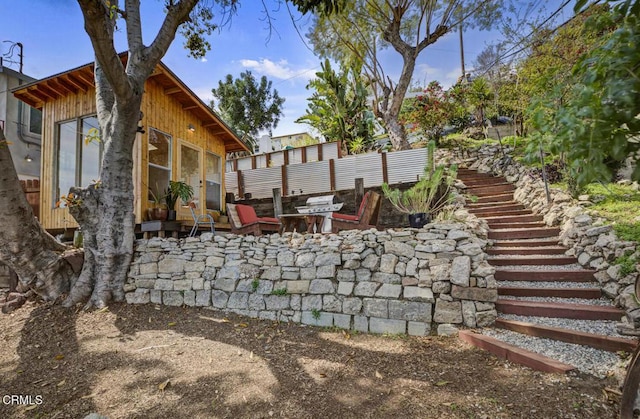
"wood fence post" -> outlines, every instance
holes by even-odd
[[[362,201],[364,194],[364,179],[362,178],[356,178],[355,181],[355,204],[356,212],[358,209],[361,201]]]
[[[330,188],[331,192],[336,190],[336,186],[335,165],[335,160],[330,158],[329,163],[329,172],[330,184]]]
[[[237,176],[238,192],[238,196],[240,197],[244,197],[245,192],[244,183],[242,172],[241,170],[237,170]]]
[[[287,168],[287,166],[286,165],[282,165],[281,168],[281,179],[283,195],[285,196],[289,195],[288,190]]]
[[[283,213],[282,198],[281,189],[279,188],[273,188],[272,191],[273,196],[273,200],[274,216],[277,217]]]
[[[388,184],[389,183],[388,178],[388,170],[387,157],[387,153],[382,151],[381,155],[382,171],[383,178],[383,182]]]

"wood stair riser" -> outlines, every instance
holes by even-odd
[[[598,299],[602,297],[602,293],[600,288],[537,288],[515,287],[510,287],[498,286],[498,296],[530,297],[552,297],[569,298],[592,299]]]
[[[624,314],[624,311],[608,306],[592,306],[557,303],[547,303],[536,301],[502,300],[498,299],[496,303],[496,308],[500,313],[520,315],[525,316],[548,317],[588,320],[610,320],[619,321]]]
[[[497,184],[493,186],[477,187],[468,188],[465,192],[466,194],[473,195],[480,197],[490,195],[496,195],[506,193],[508,192],[513,193],[516,189],[510,184]]]
[[[510,230],[506,229],[504,230],[498,229],[488,231],[488,239],[516,239],[539,238],[549,238],[558,236],[559,232],[559,228],[532,228],[530,229],[516,229]]]
[[[546,247],[554,247],[558,246],[558,240],[510,240],[506,241],[498,240],[493,241],[493,246],[497,248],[516,247],[522,248],[527,247],[533,247],[537,248]]]
[[[490,224],[506,224],[520,222],[528,223],[531,222],[539,222],[543,220],[543,217],[538,215],[520,215],[518,216],[513,216],[491,217],[482,217]]]
[[[508,229],[531,228],[545,228],[546,224],[542,222],[534,221],[536,222],[518,222],[504,223],[488,222],[489,228],[492,229]]]
[[[477,203],[489,203],[508,202],[513,200],[513,194],[507,194],[509,193],[505,194],[500,194],[485,196],[477,198],[476,204]]]
[[[503,270],[497,269],[494,275],[495,279],[499,281],[524,281],[533,282],[537,281],[544,282],[552,282],[556,281],[561,282],[595,282],[594,272],[586,270],[567,270],[545,271],[521,270]]]
[[[492,209],[483,209],[477,210],[469,209],[469,212],[475,215],[479,218],[483,218],[491,216],[496,216],[501,214],[518,215],[526,215],[530,213],[530,211],[525,209],[521,209],[513,208],[515,209],[504,211]]]
[[[498,256],[488,259],[488,261],[492,266],[509,266],[532,265],[563,265],[577,263],[577,259],[573,257],[559,257],[537,258],[533,256],[528,258],[507,258],[509,257],[501,258]]]

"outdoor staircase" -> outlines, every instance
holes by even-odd
[[[632,352],[638,342],[634,339],[590,333],[570,328],[545,325],[544,318],[576,319],[582,321],[620,320],[625,312],[606,303],[594,275],[594,271],[582,268],[575,257],[565,255],[567,249],[559,244],[559,227],[548,227],[539,215],[534,214],[522,204],[514,201],[514,186],[503,178],[467,169],[459,169],[458,177],[467,187],[467,207],[470,212],[487,221],[489,228],[488,238],[494,243],[487,250],[489,263],[496,268],[495,277],[498,282],[497,319],[494,327],[526,335],[556,340],[572,344],[585,345],[605,351],[623,351]],[[500,340],[485,333],[467,330],[458,333],[461,339],[505,359],[545,372],[566,372],[576,368],[573,366]],[[514,315],[527,317],[527,321],[513,320]]]

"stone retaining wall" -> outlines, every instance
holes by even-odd
[[[639,274],[640,265],[636,265],[636,270],[627,275],[621,275],[619,266],[615,265],[614,261],[625,254],[630,254],[640,261],[640,247],[635,243],[618,239],[612,227],[603,219],[591,214],[588,208],[591,203],[588,199],[575,200],[567,193],[559,189],[550,188],[551,203],[547,204],[543,181],[533,178],[529,173],[529,169],[513,161],[509,155],[504,157],[497,146],[483,146],[476,150],[469,151],[465,157],[458,155],[453,159],[479,171],[502,175],[516,186],[514,198],[542,216],[547,225],[556,225],[561,227],[560,237],[562,244],[570,248],[566,255],[575,255],[583,267],[596,270],[595,276],[605,295],[613,299],[616,305],[628,310],[637,310],[640,306],[634,296],[634,283]],[[504,147],[508,153],[510,147]]]
[[[435,223],[420,229],[349,231],[328,235],[288,233],[257,237],[236,235],[216,236],[206,233],[197,238],[138,240],[125,289],[127,302],[208,307],[258,318],[356,330],[362,332],[387,333],[430,334],[433,324],[457,324],[472,327],[492,325],[496,317],[497,286],[493,275],[495,269],[488,264],[483,250],[487,242],[476,234],[486,237],[486,231],[481,224]]]

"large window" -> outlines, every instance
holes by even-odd
[[[210,210],[221,210],[221,185],[222,177],[221,158],[215,154],[207,153],[206,156],[206,208]]]
[[[42,134],[42,112],[35,108],[29,106],[29,132],[33,134],[40,135]]]
[[[150,127],[149,131],[148,166],[148,185],[150,190],[159,198],[168,186],[171,178],[171,136],[154,129]],[[153,201],[153,197],[150,192],[148,199]]]
[[[100,172],[101,162],[102,143],[97,139],[90,141],[84,141],[88,137],[94,138],[89,131],[93,129],[99,129],[97,118],[92,116],[64,122],[57,125],[57,147],[56,151],[57,165],[56,184],[54,188],[54,202],[59,201],[61,195],[66,195],[73,186],[85,187],[97,180]]]

